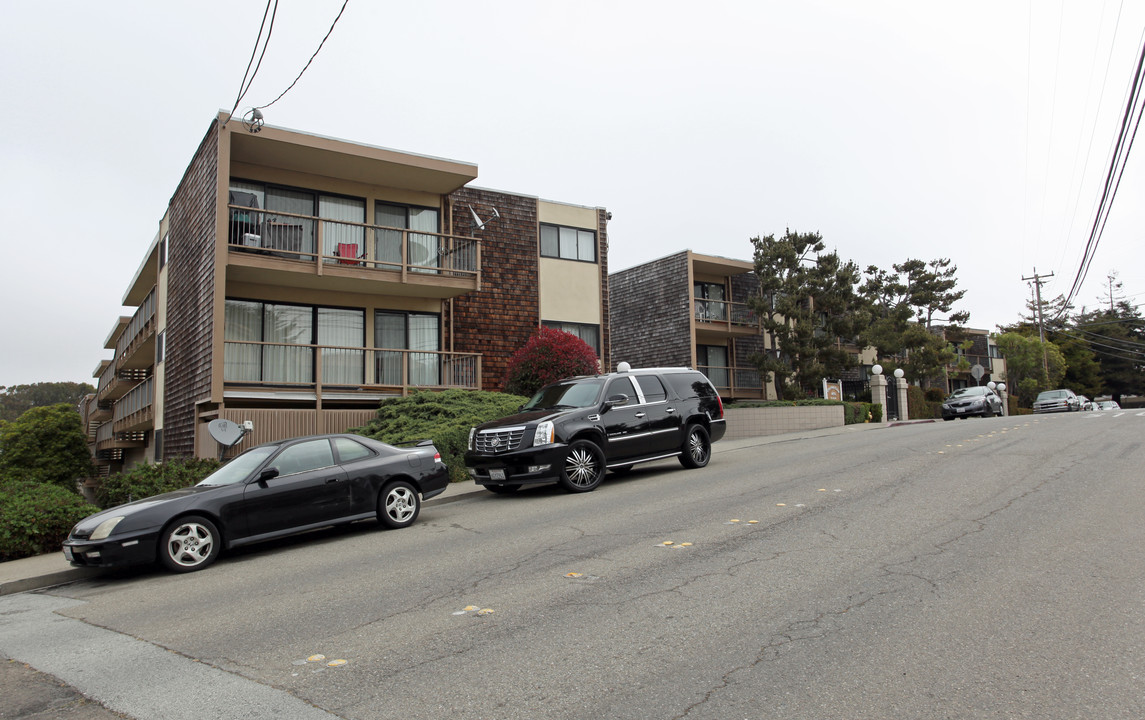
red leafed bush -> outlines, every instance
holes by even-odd
[[[505,385],[505,392],[530,397],[543,386],[561,379],[581,375],[592,375],[600,372],[596,352],[585,342],[573,334],[553,329],[541,327],[510,359]]]

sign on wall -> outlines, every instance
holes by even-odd
[[[843,401],[843,389],[841,380],[830,381],[824,378],[823,383],[823,396],[825,399]]]

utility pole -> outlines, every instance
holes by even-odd
[[[1036,305],[1039,334],[1039,338],[1043,348],[1043,369],[1048,383],[1048,359],[1045,344],[1044,323],[1042,309],[1042,303],[1040,289],[1043,279],[1053,277],[1053,273],[1046,275],[1039,275],[1035,267],[1033,276],[1028,278],[1023,276],[1022,281],[1033,281],[1035,288]]]

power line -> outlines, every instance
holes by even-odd
[[[267,4],[254,47],[240,86],[239,92],[227,120],[224,125],[232,118],[239,104],[249,89],[260,67],[270,40],[277,11],[278,0],[268,0]],[[262,35],[267,19],[267,14],[270,14],[270,25],[267,29],[267,36],[265,42],[262,41]],[[258,62],[252,74],[251,69],[256,53],[258,57]],[[262,43],[262,53],[258,53],[260,43]],[[273,14],[270,10],[273,1]]]
[[[342,7],[333,22],[328,31],[313,54],[292,83],[277,97],[269,103],[256,109],[265,109],[274,104],[293,88],[311,64],[317,55],[321,50],[325,42],[330,36],[346,8],[349,0],[344,0]]]

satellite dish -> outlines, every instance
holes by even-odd
[[[244,428],[240,425],[228,420],[222,419],[217,419],[208,423],[208,431],[213,439],[226,448],[232,447],[240,442],[245,434]]]

